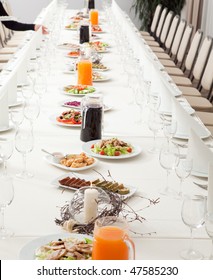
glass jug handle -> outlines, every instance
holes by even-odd
[[[135,246],[133,241],[127,236],[125,236],[124,241],[126,244],[129,250],[129,260],[135,260]]]
[[[84,114],[83,123],[83,129],[85,129],[86,119],[86,117],[88,108],[87,106],[84,110]]]

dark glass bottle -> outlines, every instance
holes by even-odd
[[[80,44],[87,43],[89,42],[89,26],[87,25],[81,25],[80,28]]]
[[[87,142],[90,141],[103,138],[102,137],[102,132],[103,112],[103,108],[102,97],[99,95],[96,95],[92,96],[86,96],[82,101],[82,121],[80,137],[81,141]]]
[[[91,9],[95,9],[95,0],[89,0],[88,7],[89,11]]]

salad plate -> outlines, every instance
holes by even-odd
[[[94,140],[84,143],[82,147],[83,151],[88,154],[94,157],[100,158],[100,159],[119,160],[130,158],[137,156],[142,152],[140,151],[142,151],[140,146],[128,144],[128,147],[131,148],[131,152],[125,153],[126,154],[115,155],[111,156],[111,155],[101,154],[98,150],[97,153],[92,150],[94,150],[94,146],[100,142],[102,140],[100,139],[98,140]],[[106,153],[107,152],[110,154],[116,149],[110,147],[106,149]]]
[[[91,86],[72,85],[68,85],[63,88],[63,93],[70,96],[84,96],[90,94],[96,93],[97,91],[95,87]]]
[[[109,77],[98,72],[93,72],[93,77],[92,75],[93,79],[93,82],[104,82],[110,80],[110,78]]]
[[[47,244],[52,241],[58,241],[56,240],[61,239],[72,238],[81,241],[87,239],[92,240],[92,237],[88,235],[83,234],[67,233],[62,233],[58,234],[54,234],[40,237],[33,240],[27,243],[21,250],[19,254],[19,259],[22,260],[33,260],[38,259],[36,255],[37,250],[42,246],[46,245]]]
[[[98,160],[94,158],[93,157],[94,162],[92,164],[81,167],[73,168],[75,167],[69,167],[62,164],[58,163],[54,161],[53,162],[53,157],[50,155],[45,155],[44,158],[45,161],[54,166],[67,171],[77,172],[86,170],[92,168],[98,164]]]
[[[53,124],[60,126],[69,127],[73,127],[80,128],[81,126],[81,124],[77,124],[65,123],[57,121],[57,119],[59,116],[59,114],[53,114],[55,115],[51,115],[49,118],[50,122]]]
[[[73,108],[79,110],[81,109],[81,102],[79,100],[71,99],[68,99],[64,100],[58,103],[60,104],[58,105],[69,108]],[[108,105],[109,104],[104,104],[104,112],[108,111],[112,109],[112,106]]]
[[[53,180],[51,183],[53,185],[61,188],[70,190],[75,191],[79,189],[80,188],[74,187],[76,188],[72,187],[63,185],[58,181],[60,181],[65,178],[69,177],[71,178],[76,177],[76,179],[80,178],[78,179],[84,180],[88,182],[89,181],[90,183],[98,179],[97,176],[92,176],[81,174],[83,175],[77,176],[75,174],[71,172],[62,175]],[[128,188],[130,193],[123,195],[118,194],[124,199],[128,198],[135,194],[135,193],[137,190],[137,188],[136,187],[124,184],[123,184],[125,188]]]

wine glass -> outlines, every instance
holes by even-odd
[[[172,143],[169,143],[169,146],[168,144],[164,144],[161,149],[160,151],[159,158],[160,165],[165,169],[167,173],[166,182],[166,186],[163,190],[159,190],[161,194],[170,196],[175,197],[176,195],[175,191],[170,188],[169,185],[169,176],[172,170],[174,170],[178,164],[179,158],[179,149],[177,145]]]
[[[38,98],[35,96],[32,97],[32,98],[25,101],[24,110],[24,115],[26,119],[30,121],[32,128],[33,126],[33,121],[37,119],[39,115],[40,111],[40,106]]]
[[[11,204],[13,200],[14,196],[14,192],[13,183],[11,178],[7,176],[4,176],[0,177],[0,208],[1,218],[0,233],[0,237],[1,239],[5,239],[12,236],[13,234],[13,232],[9,229],[5,228],[4,219],[5,208]]]
[[[11,156],[13,152],[13,140],[9,139],[4,139],[6,140],[2,139],[4,140],[0,140],[0,159],[2,159],[4,165],[4,169],[3,174],[4,175],[6,176],[7,174],[7,161]]]
[[[33,88],[31,86],[27,85],[26,86],[22,86],[21,91],[22,91],[22,95],[25,100],[31,99],[33,95]]]
[[[148,126],[149,128],[153,133],[153,143],[152,147],[149,151],[149,152],[154,153],[158,153],[159,151],[159,150],[156,145],[156,137],[158,132],[162,129],[163,125],[163,121],[160,115],[160,114],[153,110],[150,110],[148,122]]]
[[[182,186],[184,181],[191,173],[193,165],[193,160],[189,158],[181,158],[180,156],[179,161],[179,162],[175,169],[176,173],[180,180],[180,186],[178,194],[178,198],[182,198],[183,194],[182,193]]]
[[[169,145],[170,140],[171,141],[175,134],[177,130],[177,121],[172,118],[171,120],[165,119],[163,129],[164,134],[167,139]]]
[[[144,94],[142,90],[138,88],[136,91],[135,97],[135,101],[139,108],[139,119],[135,122],[139,124],[140,124],[144,123],[143,114],[144,104],[145,106]]]
[[[199,228],[203,226],[205,221],[205,219],[206,197],[199,195],[196,195],[192,196],[186,196],[183,202],[181,212],[181,216],[184,223],[186,225],[191,228],[190,229],[190,247],[187,249],[181,252],[181,256],[183,259],[194,260],[198,260],[203,258],[202,254],[198,251],[193,248],[193,229],[195,229]]]
[[[30,178],[34,175],[27,171],[26,157],[27,153],[29,153],[32,151],[33,147],[34,140],[33,136],[33,132],[32,128],[20,127],[19,128],[16,133],[15,140],[15,146],[16,150],[22,154],[23,158],[23,170],[15,176],[19,177],[17,178],[26,179]]]
[[[42,98],[46,92],[47,90],[47,83],[45,77],[41,76],[43,75],[38,75],[35,81],[34,85],[34,89],[35,93],[40,97],[38,98]]]
[[[212,247],[211,252],[209,259],[212,260],[213,260],[213,212],[209,213],[211,212],[208,212],[205,217],[205,228],[207,233],[211,239],[212,243]]]
[[[16,130],[17,130],[19,126],[23,121],[24,119],[23,108],[19,110],[11,110],[10,113],[11,120],[15,126]]]

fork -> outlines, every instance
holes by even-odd
[[[206,184],[201,184],[194,182],[193,181],[194,184],[203,189],[207,190],[208,189],[208,185]]]

